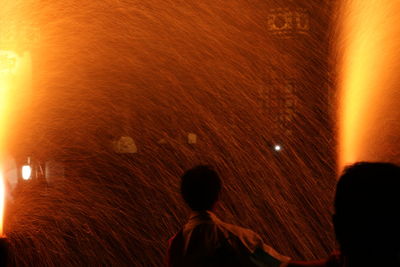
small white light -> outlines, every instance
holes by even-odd
[[[31,173],[32,171],[31,166],[28,165],[24,165],[22,168],[22,178],[25,180],[29,180],[31,177]]]
[[[275,145],[274,148],[275,151],[281,151],[282,149],[283,148],[279,145]]]

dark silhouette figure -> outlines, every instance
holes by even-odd
[[[184,173],[181,180],[181,193],[184,200],[192,211],[188,221],[178,233],[169,240],[169,246],[167,256],[167,265],[171,267],[199,267],[224,266],[228,267],[243,266],[263,266],[268,267],[277,266],[286,266],[289,259],[279,254],[272,248],[264,244],[261,238],[255,233],[250,230],[222,222],[212,211],[218,201],[222,188],[222,184],[217,172],[208,166],[198,166]]]
[[[360,162],[346,168],[337,184],[336,195],[334,204],[335,210],[333,217],[336,238],[340,247],[339,253],[331,256],[328,260],[317,262],[293,262],[290,266],[310,266],[355,267],[400,267],[400,167],[390,163],[382,163]]]
[[[4,237],[0,237],[0,267],[4,267],[7,266],[8,262],[8,252],[9,246],[6,238]]]

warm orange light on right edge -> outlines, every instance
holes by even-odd
[[[0,237],[3,237],[4,235],[3,229],[4,217],[5,198],[5,186],[4,179],[1,168],[0,171]]]
[[[342,17],[339,42],[339,48],[341,59],[338,67],[339,77],[338,85],[340,92],[338,122],[339,120],[339,155],[338,164],[340,172],[345,165],[360,161],[386,161],[391,160],[386,153],[394,146],[391,136],[398,126],[394,125],[393,121],[400,120],[398,111],[400,103],[398,97],[399,88],[397,84],[399,73],[398,69],[400,57],[400,12],[400,2],[396,0],[374,0],[370,1],[360,0],[344,0],[344,4],[341,10]]]

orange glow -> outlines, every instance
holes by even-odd
[[[395,80],[398,74],[400,55],[400,44],[399,40],[400,29],[399,22],[400,2],[396,0],[385,0],[373,1],[355,0],[346,2],[343,7],[343,22],[339,45],[340,53],[342,57],[339,66],[339,87],[340,93],[339,118],[339,155],[338,164],[339,168],[357,161],[395,161],[388,152],[398,145],[393,138],[399,127],[399,89],[398,84]]]
[[[0,141],[3,145],[5,132],[8,117],[7,114],[10,108],[9,98],[12,91],[10,90],[14,82],[14,76],[15,78],[18,62],[18,55],[12,51],[8,51],[0,50],[0,60],[1,58],[0,65]]]
[[[31,57],[29,52],[25,51],[16,52],[11,50],[0,50],[0,167],[6,154],[6,144],[10,141],[9,137],[13,134],[9,132],[10,128],[10,124],[26,105],[26,101],[28,98],[31,85]],[[7,177],[4,177],[2,173],[0,173],[0,236],[4,236],[3,229],[5,198],[5,184]],[[8,46],[12,47],[14,43],[7,43]],[[12,41],[16,42],[17,40]]]
[[[10,115],[15,113],[19,109],[23,107],[29,94],[31,75],[31,58],[29,52],[25,52],[20,55],[12,51],[0,50],[0,56],[3,59],[0,65],[0,138],[0,142],[4,142],[3,138],[4,138],[8,123],[12,119]]]
[[[7,101],[10,84],[10,79],[15,72],[16,66],[16,54],[9,51],[0,51],[0,115],[0,166],[4,156],[5,139],[4,141],[5,136],[7,121],[7,115],[6,117],[7,109]],[[4,236],[3,230],[4,214],[5,196],[4,179],[3,174],[0,168],[0,237]]]
[[[4,179],[1,170],[0,171],[0,237],[4,237],[3,228],[4,215],[5,197],[5,188]]]

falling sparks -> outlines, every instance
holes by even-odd
[[[179,177],[185,169],[199,163],[213,164],[221,173],[226,187],[218,212],[227,221],[256,230],[280,252],[294,257],[313,258],[325,256],[333,247],[333,235],[331,230],[329,208],[334,187],[334,144],[326,113],[331,108],[325,93],[328,87],[325,42],[329,30],[324,22],[329,8],[321,9],[321,1],[304,1],[304,5],[289,8],[280,1],[0,1],[10,6],[7,15],[18,9],[29,23],[25,23],[20,37],[26,35],[25,24],[39,25],[41,33],[40,46],[16,49],[19,58],[8,100],[10,128],[6,149],[18,156],[32,156],[31,180],[21,182],[22,186],[16,190],[6,215],[5,231],[10,243],[15,265],[67,266],[107,265],[163,266],[167,239],[177,231],[188,215],[179,195]],[[273,91],[277,96],[276,102],[288,106],[280,115],[269,102]],[[46,167],[53,166],[57,174],[38,178],[33,175],[46,173]],[[20,44],[32,39],[24,37]]]

